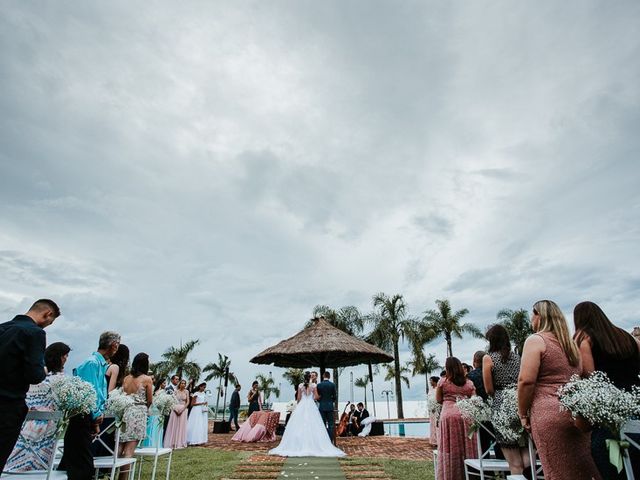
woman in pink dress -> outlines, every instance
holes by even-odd
[[[164,440],[164,447],[178,449],[187,447],[187,433],[188,413],[187,409],[189,402],[189,393],[186,389],[186,380],[181,380],[174,394],[178,402],[174,407],[170,416]]]
[[[436,479],[441,480],[459,480],[464,478],[464,458],[477,458],[476,433],[469,438],[469,426],[465,421],[456,404],[456,400],[461,397],[466,398],[475,395],[475,385],[466,378],[461,362],[456,357],[448,357],[445,363],[446,376],[440,380],[436,389],[436,400],[443,405],[439,421],[438,453],[437,472]]]
[[[580,374],[581,366],[580,353],[569,332],[565,318],[558,306],[553,301],[543,300],[533,305],[532,328],[535,333],[528,338],[524,345],[518,384],[518,411],[523,427],[531,433],[540,457],[545,480],[602,479],[591,456],[590,434],[584,433],[576,427],[569,412],[565,410],[561,411],[557,390],[568,381],[573,374]]]

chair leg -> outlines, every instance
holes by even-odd
[[[158,461],[159,456],[158,458],[157,454],[154,458],[154,462],[153,467],[151,480],[155,480],[156,473]]]
[[[172,450],[169,454],[168,462],[167,465],[166,480],[169,480],[170,476],[170,471],[172,459]]]

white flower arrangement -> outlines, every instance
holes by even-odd
[[[573,418],[581,417],[592,425],[605,428],[611,431],[618,439],[607,440],[611,463],[617,467],[619,473],[622,469],[622,449],[627,448],[629,443],[619,441],[621,428],[626,421],[635,416],[640,416],[640,388],[634,386],[631,392],[620,390],[612,383],[604,372],[595,371],[587,378],[582,379],[577,375],[573,375],[568,383],[558,389],[558,393],[561,409],[570,411]]]
[[[126,426],[123,420],[126,410],[135,404],[134,400],[131,396],[124,393],[121,388],[113,390],[109,393],[105,406],[105,415],[115,417],[115,426],[124,430]]]
[[[170,415],[173,408],[178,402],[174,395],[167,393],[163,391],[159,391],[153,398],[152,408],[157,411],[161,422],[164,422],[164,417]]]
[[[435,399],[436,398],[428,398],[427,400],[428,412],[430,415],[434,415],[436,419],[438,419],[440,415],[442,408],[442,404],[438,403]]]
[[[471,425],[469,429],[470,436],[479,429],[482,423],[490,421],[491,417],[491,405],[483,400],[480,396],[475,395],[468,398],[460,398],[455,402],[462,415],[463,419],[471,422]]]
[[[574,419],[579,415],[592,425],[607,428],[613,433],[618,435],[623,424],[632,417],[640,415],[640,390],[635,386],[630,393],[616,388],[604,372],[595,371],[587,378],[582,379],[577,375],[573,375],[568,383],[558,390],[561,408],[570,411]]]
[[[516,442],[520,440],[524,434],[524,430],[518,414],[517,393],[516,387],[502,390],[502,400],[499,406],[493,409],[491,417],[491,421],[495,430],[506,440],[510,442]]]
[[[297,405],[297,402],[294,400],[287,402],[285,409],[286,412],[293,412],[295,409]]]
[[[96,408],[97,398],[95,390],[91,384],[77,377],[73,376],[56,375],[51,377],[50,384],[53,399],[57,409],[63,412],[66,420],[76,415],[88,414]]]

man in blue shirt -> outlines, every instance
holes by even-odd
[[[119,333],[108,331],[101,334],[97,351],[93,353],[73,371],[75,375],[88,382],[94,387],[97,397],[96,408],[88,415],[76,416],[71,418],[64,440],[64,451],[59,470],[66,470],[68,480],[87,480],[93,477],[93,455],[91,449],[92,437],[99,432],[99,426],[102,422],[107,395],[107,382],[105,374],[108,367],[107,360],[116,353],[119,347],[121,338]]]
[[[17,440],[27,411],[25,400],[29,385],[42,382],[46,375],[44,367],[44,353],[46,345],[46,335],[43,329],[52,324],[60,314],[59,308],[52,300],[46,299],[37,300],[25,315],[18,315],[13,320],[0,324],[0,377],[2,381],[0,385],[0,473],[3,470]]]

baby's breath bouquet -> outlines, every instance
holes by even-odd
[[[491,421],[495,430],[506,440],[510,442],[519,442],[523,437],[524,433],[524,429],[522,425],[518,414],[517,397],[517,392],[516,388],[507,388],[502,391],[501,401],[496,409],[496,402],[492,411]]]
[[[287,402],[285,409],[286,412],[293,412],[295,409],[297,405],[297,402],[294,400]]]
[[[164,422],[164,417],[170,415],[173,408],[177,403],[175,396],[162,391],[160,391],[154,396],[152,405],[152,409],[158,412],[159,417],[159,421],[162,425]]]
[[[51,377],[50,386],[54,402],[58,410],[63,411],[66,420],[76,415],[88,414],[96,408],[97,397],[93,386],[89,383],[77,377],[73,376],[56,375]]]
[[[471,425],[469,429],[470,434],[469,435],[470,438],[480,427],[482,423],[490,421],[491,413],[491,408],[490,404],[484,401],[480,396],[475,395],[468,398],[459,398],[456,402],[456,404],[461,413],[463,418],[471,422]]]
[[[442,404],[438,403],[435,399],[436,398],[428,398],[427,401],[428,411],[429,415],[435,415],[433,416],[438,420],[442,409]]]
[[[105,415],[115,417],[115,426],[124,430],[126,427],[125,422],[123,421],[126,410],[135,404],[134,400],[131,396],[124,393],[121,388],[113,390],[109,393],[105,406]]]
[[[640,389],[634,387],[631,392],[624,391],[615,387],[604,372],[595,371],[587,378],[582,379],[577,375],[573,375],[568,383],[561,387],[558,391],[561,409],[569,410],[573,418],[581,417],[592,425],[608,429],[619,439],[621,428],[628,419],[640,415]],[[618,440],[607,440],[610,454],[610,460],[618,469],[619,473],[622,468],[622,453],[621,448],[628,448],[627,444]]]

